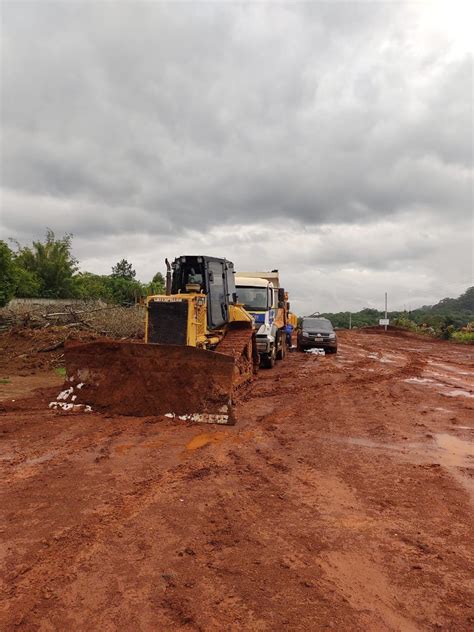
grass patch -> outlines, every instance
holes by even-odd
[[[7,384],[11,383],[11,381],[9,377],[2,377],[4,378],[0,378],[0,384],[4,385]]]
[[[54,371],[58,376],[65,377],[66,375],[66,371],[65,367],[56,367],[54,370]]]
[[[466,344],[474,344],[474,332],[468,332],[458,331],[452,333],[451,338],[457,342],[463,343]]]

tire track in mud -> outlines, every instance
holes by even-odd
[[[136,483],[134,490],[111,501],[111,506],[83,521],[80,526],[70,528],[52,538],[47,544],[48,548],[40,553],[31,568],[22,567],[15,577],[9,576],[9,581],[15,580],[15,586],[8,595],[13,601],[10,611],[23,612],[23,618],[16,621],[16,626],[28,619],[28,614],[33,614],[44,605],[44,599],[49,604],[59,589],[58,582],[62,591],[66,590],[67,585],[75,582],[75,575],[68,576],[66,569],[79,566],[87,561],[89,555],[84,553],[84,547],[91,551],[105,539],[108,533],[146,510],[162,493],[161,488],[174,487],[195,477],[202,478],[203,469],[191,465],[187,467],[180,465],[163,476],[160,474]],[[252,492],[258,491],[263,483],[267,496],[269,488],[275,491],[275,496],[281,496],[282,492],[259,470],[246,465],[238,467],[236,471],[238,475],[244,474],[253,481],[248,488]],[[225,508],[221,507],[219,518],[219,527],[211,530],[213,547],[218,549],[226,545],[226,540],[230,537],[232,546],[232,531],[229,526],[232,522],[225,515]],[[169,597],[164,603],[170,611],[174,611],[180,623],[189,623],[192,619],[184,604],[177,607],[176,601]],[[220,575],[227,572],[217,566],[213,571]],[[255,523],[262,520],[261,516],[254,516]],[[275,467],[273,463],[266,459],[268,467]],[[281,538],[281,549],[285,543],[285,539]],[[209,470],[204,469],[206,477]],[[167,591],[173,591],[171,585]],[[255,486],[255,479],[259,484]]]
[[[379,558],[376,563],[369,561],[373,554],[370,547],[365,550],[365,557],[359,552],[360,558],[351,563],[349,553],[341,553],[339,557],[331,553],[325,553],[332,536],[324,535],[320,529],[318,552],[320,559],[318,563],[319,573],[324,579],[327,593],[341,592],[346,595],[348,602],[358,609],[364,601],[363,594],[367,595],[362,584],[358,596],[354,594],[353,580],[344,581],[344,572],[351,574],[361,560],[361,567],[365,568],[367,577],[376,578],[379,586],[371,591],[373,601],[377,604],[369,616],[363,615],[365,629],[376,630],[384,629],[419,630],[418,626],[409,620],[410,616],[409,612],[405,611],[406,619],[403,615],[404,609],[400,603],[390,603],[394,591],[389,589],[391,579],[380,569],[384,567]],[[291,479],[294,483],[287,488],[287,497],[296,496],[300,515],[308,514],[307,519],[320,521],[326,531],[337,533],[337,527],[343,516],[349,514],[344,520],[346,527],[354,530],[355,536],[360,528],[373,530],[373,520],[367,518],[367,506],[356,497],[340,475],[329,479],[318,474],[318,469],[312,458],[298,458],[297,468],[292,469]],[[294,408],[298,408],[298,401],[306,399],[307,391],[296,395],[293,409],[286,409],[279,415],[269,413],[260,420],[269,427],[275,428],[274,424],[285,419],[291,422],[299,417]],[[334,398],[341,403],[336,387],[329,402],[318,400],[318,412],[322,418],[327,417],[328,413],[338,408]],[[420,370],[422,364],[416,358],[395,372],[399,374]],[[321,503],[326,509],[326,515],[321,513]],[[360,548],[360,544],[354,537],[354,546]],[[320,386],[328,385],[326,381],[319,381]],[[300,428],[293,429],[301,437]],[[289,558],[294,563],[294,552]],[[337,492],[338,488],[344,491],[343,495]],[[334,424],[329,420],[329,429]],[[352,384],[360,383],[353,379]]]
[[[390,630],[471,629],[468,585],[468,506],[464,495],[441,468],[411,463],[399,458],[405,440],[431,442],[424,434],[438,426],[419,411],[428,404],[411,385],[398,386],[406,376],[418,375],[425,365],[425,354],[393,347],[387,337],[376,350],[400,355],[402,364],[379,364],[369,357],[346,365],[334,357],[316,358],[293,353],[272,372],[263,371],[237,409],[238,425],[225,430],[153,420],[93,417],[54,434],[54,423],[43,432],[40,414],[35,412],[35,427],[25,416],[20,437],[27,458],[30,439],[35,457],[48,450],[59,449],[55,464],[38,463],[38,469],[28,481],[17,482],[10,491],[34,500],[40,498],[54,504],[60,494],[77,486],[79,476],[90,476],[91,494],[78,509],[78,524],[62,528],[59,514],[43,547],[10,559],[9,584],[4,593],[9,606],[4,629],[84,629],[238,630]],[[380,436],[395,443],[398,450],[377,450],[351,439]],[[371,354],[376,342],[368,335],[360,351]],[[351,347],[343,333],[341,349],[348,361]],[[38,520],[53,513],[45,507],[38,507]],[[380,368],[379,374],[360,375],[363,368]],[[64,485],[54,484],[53,475],[63,476]],[[358,340],[354,332],[347,339]],[[21,516],[16,523],[21,532]]]
[[[352,400],[346,388],[342,397],[339,396],[338,384],[344,385],[351,389],[361,383],[367,388],[370,394],[373,390],[371,383],[380,384],[384,382],[389,378],[396,378],[394,382],[389,387],[388,411],[394,406],[398,406],[398,402],[394,401],[395,397],[391,391],[393,384],[398,384],[401,377],[402,381],[406,376],[420,375],[426,365],[426,358],[416,352],[414,353],[404,353],[405,359],[403,366],[394,368],[386,372],[381,376],[369,376],[367,381],[364,379],[359,381],[356,376],[350,374],[354,374],[354,365],[343,368],[347,373],[344,380],[340,380],[337,374],[341,370],[333,366],[330,370],[334,375],[335,381],[332,385],[331,395],[327,398],[324,397],[318,400],[318,407],[319,419],[323,418],[323,424],[329,425],[333,431],[337,431],[337,426],[342,430],[341,424],[336,420],[330,421],[330,413],[332,409],[337,409],[339,414],[344,416],[348,404]],[[382,629],[425,629],[426,625],[423,619],[423,615],[419,616],[419,622],[410,622],[411,617],[410,612],[406,611],[405,615],[408,619],[401,617],[400,602],[401,595],[391,589],[385,592],[390,596],[388,597],[381,594],[380,598],[374,593],[366,592],[364,597],[362,591],[355,601],[351,601],[356,607],[358,599],[365,600],[369,594],[373,594],[374,598],[378,605],[376,609],[366,622],[364,629],[368,629],[379,630],[382,623],[385,627]],[[301,392],[298,388],[294,403],[296,408],[302,409],[304,400],[311,391],[311,385],[307,385],[303,390],[301,398],[300,396]],[[320,386],[327,386],[328,382],[325,375],[321,372],[314,376],[314,381]],[[380,574],[380,569],[385,567],[383,560],[379,559],[374,568],[370,573],[375,577]],[[386,467],[394,458],[384,455],[376,458],[378,460],[383,459]],[[345,588],[338,582],[341,589],[351,592],[353,589],[351,580],[349,579]],[[434,622],[441,614],[433,611],[428,617]],[[384,419],[384,428],[385,432],[390,432],[386,422],[391,418],[386,418],[382,416],[380,420]],[[406,506],[410,513],[414,509],[416,505],[408,501]],[[306,379],[309,374],[304,370],[300,370],[300,379]],[[379,422],[374,428],[375,433],[379,435],[382,427]],[[458,623],[460,629],[469,629],[469,623]],[[371,361],[365,359],[358,363],[358,367],[366,365]],[[386,586],[391,585],[393,579],[388,575],[385,581]],[[408,471],[412,472],[412,468],[420,467],[415,465],[402,466],[404,470],[408,466]],[[299,414],[293,414],[291,420],[292,422],[298,419]],[[461,603],[465,601],[466,597],[461,593],[459,597]],[[307,358],[303,358],[304,367],[308,366]],[[377,625],[374,623],[380,615],[382,618]],[[314,495],[310,491],[308,495],[310,499],[314,499]],[[294,432],[299,434],[300,428],[295,427]],[[443,627],[440,623],[432,624],[436,627]],[[367,549],[368,559],[370,559],[371,551]],[[413,568],[418,569],[423,567],[414,564]],[[409,596],[411,589],[410,587],[404,598]],[[390,507],[390,505],[386,505],[385,500],[381,507]],[[322,361],[318,359],[321,366],[327,359],[326,358]],[[313,400],[306,401],[307,406],[311,404]],[[271,423],[271,414],[266,422]],[[457,579],[455,579],[451,586],[456,585]],[[400,444],[400,450],[403,451],[403,444]],[[369,576],[370,565],[367,571],[367,577]],[[412,520],[411,516],[407,516],[407,520]],[[445,599],[450,599],[447,593]],[[411,603],[412,609],[416,604]],[[355,569],[358,564],[353,564]],[[376,612],[378,607],[381,612]],[[446,480],[448,486],[451,484]],[[372,381],[371,377],[376,377]],[[349,419],[351,414],[347,414]],[[405,439],[408,437],[399,437]],[[348,578],[352,575],[349,573]],[[360,543],[356,546],[360,547]],[[460,563],[463,563],[461,558]]]
[[[421,375],[426,365],[427,361],[419,352],[401,351],[397,351],[397,355],[401,358],[402,366],[397,365],[395,360],[391,360],[382,367],[378,366],[376,371],[359,375],[354,375],[352,371],[359,371],[374,367],[374,362],[383,362],[384,358],[377,358],[370,355],[370,349],[368,354],[364,359],[355,361],[351,366],[346,376],[343,370],[343,378],[349,378],[352,383],[371,383],[380,382],[389,379],[395,379],[403,377],[411,377]],[[390,366],[392,361],[396,366]]]
[[[122,524],[124,518],[131,517],[136,510],[137,506],[150,501],[157,492],[152,487],[164,478],[161,472],[158,476],[135,483],[135,490],[114,499],[113,506],[96,513],[88,519],[84,519],[79,525],[65,529],[62,533],[53,535],[50,541],[43,541],[46,550],[39,553],[30,567],[21,567],[19,571],[7,577],[7,582],[15,582],[4,595],[14,601],[9,606],[9,612],[22,612],[25,617],[36,608],[45,596],[45,588],[48,584],[59,580],[63,583],[62,588],[73,580],[64,570],[73,566],[77,559],[83,552],[84,546],[90,546],[110,531],[111,527]],[[20,625],[22,621],[17,621],[15,625]],[[173,472],[168,475],[173,478]]]

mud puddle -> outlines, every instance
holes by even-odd
[[[461,370],[454,366],[432,361],[433,360],[428,360],[428,364],[432,366],[435,366],[442,370],[447,371],[450,373],[454,373],[460,375],[467,376],[471,376],[473,375],[472,371],[469,371]]]
[[[426,386],[429,388],[436,388],[439,394],[445,397],[457,397],[474,398],[474,394],[470,391],[466,390],[455,384],[452,384],[446,381],[442,382],[426,377],[412,377],[402,380],[406,383],[422,386]]]
[[[441,465],[445,467],[457,482],[461,484],[470,495],[471,502],[474,502],[474,479],[468,475],[473,470],[474,462],[474,444],[472,441],[464,440],[447,433],[440,433],[435,436],[437,444],[441,448],[438,452],[440,456]]]
[[[473,381],[471,377],[467,378],[463,377],[459,377],[455,375],[451,374],[437,372],[430,370],[426,372],[431,376],[441,379],[445,384],[451,384],[456,387],[462,387],[469,388],[473,385]]]
[[[201,448],[213,443],[218,443],[224,440],[229,437],[230,433],[222,431],[206,433],[199,434],[194,437],[186,444],[186,450],[190,451],[194,451]]]
[[[410,377],[412,378],[407,378],[403,381],[407,383],[422,384],[433,384],[434,380],[429,378]],[[442,385],[439,382],[438,385]]]
[[[440,465],[445,468],[462,487],[467,490],[474,503],[474,481],[466,470],[471,470],[474,466],[474,442],[467,440],[461,439],[449,433],[438,433],[434,435],[435,444],[429,444],[414,442],[408,442],[404,444],[396,443],[383,443],[360,437],[325,437],[324,440],[372,449],[394,453],[398,453],[401,459],[413,463],[420,464]]]
[[[405,357],[401,355],[397,354],[390,354],[374,352],[373,353],[369,353],[366,357],[372,360],[378,361],[384,364],[396,364],[401,365],[405,361]]]
[[[464,467],[471,465],[474,465],[474,443],[470,441],[461,439],[449,433],[440,433],[435,436],[437,444],[444,452],[443,463],[449,466]]]
[[[64,377],[51,373],[43,373],[45,374],[21,376],[19,375],[14,375],[7,377],[2,377],[2,381],[0,381],[0,401],[14,401],[17,399],[33,395],[37,389],[58,385],[62,384]]]
[[[248,430],[236,434],[236,433],[229,431],[221,431],[202,433],[195,436],[185,444],[185,452],[193,452],[207,446],[220,444],[227,441],[233,445],[243,444],[250,440],[255,438],[258,434],[253,430]]]
[[[352,445],[381,450],[398,452],[405,455],[407,454],[411,455],[418,461],[418,457],[427,456],[431,457],[435,456],[441,464],[447,466],[466,467],[474,465],[474,444],[472,441],[461,439],[449,433],[439,433],[434,435],[436,446],[429,445],[417,442],[409,442],[404,444],[390,443],[381,443],[369,439],[357,437],[350,437],[337,439],[333,437],[332,440],[335,440]],[[457,428],[473,429],[467,426],[458,426]]]
[[[452,389],[452,390],[442,393],[444,395],[450,397],[459,397],[474,398],[474,394],[468,391],[466,391],[462,389]]]

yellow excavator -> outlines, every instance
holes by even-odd
[[[235,285],[233,264],[225,259],[206,256],[180,256],[170,265],[167,259],[166,294],[150,296],[146,298],[145,342],[123,342],[104,339],[88,343],[71,343],[65,347],[66,380],[67,406],[134,416],[159,415],[199,422],[227,424],[235,423],[232,405],[237,390],[253,378],[259,363],[252,317],[238,302]]]

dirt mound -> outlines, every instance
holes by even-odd
[[[54,407],[69,410],[79,410],[79,406],[90,406],[94,410],[123,415],[145,416],[162,414],[175,415],[194,421],[212,421],[216,423],[229,423],[231,415],[230,409],[233,387],[234,359],[229,356],[196,348],[170,345],[147,345],[137,342],[122,342],[103,339],[85,344],[67,343],[65,351],[66,370],[68,377]]]
[[[445,340],[431,336],[428,334],[415,333],[404,328],[392,325],[387,326],[387,331],[385,331],[383,326],[374,325],[376,326],[369,326],[358,329],[356,333],[369,334],[382,334],[386,336],[405,338],[410,338],[414,340],[444,344],[451,344],[449,340]]]
[[[0,370],[6,371],[10,374],[30,374],[39,370],[47,370],[64,364],[64,344],[66,340],[90,341],[101,337],[94,332],[68,328],[63,326],[53,326],[45,328],[37,329],[24,327],[12,329],[0,335]]]

